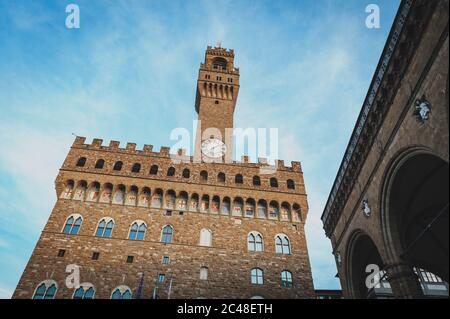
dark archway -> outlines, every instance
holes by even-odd
[[[386,245],[391,254],[397,258],[405,261],[410,265],[426,269],[437,275],[448,282],[449,274],[449,206],[448,194],[449,190],[449,170],[447,162],[432,154],[420,150],[410,152],[395,164],[384,192],[383,230],[385,234]]]
[[[378,266],[379,270],[383,270],[383,261],[375,244],[369,236],[361,231],[357,231],[353,235],[350,240],[348,245],[346,262],[347,268],[347,279],[349,292],[351,298],[362,299],[371,298],[371,289],[366,284],[366,279],[371,272],[367,272],[367,265],[374,265]]]

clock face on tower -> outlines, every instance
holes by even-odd
[[[202,154],[210,158],[219,158],[225,155],[226,151],[226,146],[221,140],[213,138],[211,138],[203,141],[201,147]]]

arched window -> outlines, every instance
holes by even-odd
[[[138,206],[143,207],[148,207],[148,206],[150,199],[150,190],[148,187],[144,187],[141,191],[141,192],[138,197]]]
[[[293,221],[296,222],[300,222],[301,220],[301,209],[299,205],[300,204],[294,203],[293,206]]]
[[[174,176],[175,174],[175,169],[174,167],[170,167],[167,172],[167,176]]]
[[[235,183],[238,184],[242,184],[243,182],[243,176],[241,174],[237,174],[235,177]]]
[[[254,217],[255,211],[255,200],[252,198],[248,198],[245,203],[245,216],[248,217]]]
[[[162,233],[161,242],[166,243],[170,243],[172,242],[173,232],[173,227],[169,225],[167,225],[163,228]]]
[[[72,199],[81,201],[84,200],[85,195],[87,187],[87,182],[83,180],[81,181],[79,181]]]
[[[95,168],[98,169],[102,169],[104,166],[105,161],[103,159],[99,159],[99,161],[98,159],[95,165]]]
[[[63,192],[62,192],[60,197],[66,199],[71,199],[71,198],[73,194],[74,186],[75,184],[73,180],[69,180],[66,182],[66,186]]]
[[[170,209],[174,209],[175,207],[176,199],[176,195],[175,191],[171,190],[168,190],[165,195],[165,208]]]
[[[79,288],[76,289],[73,295],[73,299],[92,299],[94,298],[95,290],[92,284],[88,283],[82,283]]]
[[[152,196],[151,206],[155,208],[159,208],[162,206],[162,202],[163,192],[161,189],[156,189]]]
[[[130,187],[126,195],[125,200],[125,205],[135,206],[136,205],[136,201],[138,197],[138,190],[137,186],[134,185]]]
[[[63,229],[63,233],[66,234],[71,234],[75,235],[78,234],[79,229],[82,223],[82,217],[79,215],[71,215],[66,221],[66,223]]]
[[[289,203],[285,202],[283,202],[281,206],[281,208],[280,219],[284,221],[290,221],[291,219],[291,209]]]
[[[216,195],[214,196],[213,197],[211,203],[211,213],[219,213],[220,201],[220,197]]]
[[[86,200],[88,201],[95,202],[98,200],[99,196],[100,188],[100,184],[97,182],[93,182],[88,189],[88,194]]]
[[[131,240],[144,240],[145,235],[147,227],[144,221],[142,221],[138,220],[138,221],[133,222],[130,228],[129,237],[127,237]]]
[[[200,280],[207,280],[208,278],[208,268],[206,267],[201,267],[200,270]]]
[[[200,233],[200,246],[212,247],[212,234],[211,230],[207,229],[202,229]]]
[[[200,172],[200,180],[203,181],[207,181],[208,179],[208,175],[207,171],[204,171],[204,170]]]
[[[276,251],[277,254],[290,254],[291,252],[290,243],[288,237],[285,235],[277,235],[275,239]]]
[[[264,279],[263,270],[259,268],[255,268],[251,269],[251,283],[254,284],[258,284],[260,285],[264,283]]]
[[[116,288],[115,288],[112,293],[111,295],[111,299],[132,299],[131,289],[129,287],[125,286],[120,286]]]
[[[243,199],[240,197],[236,197],[233,202],[233,210],[232,214],[235,216],[242,216],[243,206]]]
[[[135,173],[139,173],[141,169],[141,165],[140,163],[137,163],[133,164],[131,172]]]
[[[225,183],[226,177],[224,173],[223,172],[219,172],[217,178],[218,182],[223,183]]]
[[[257,217],[260,218],[267,218],[267,203],[266,201],[261,199],[261,200],[258,201]]]
[[[182,173],[182,177],[185,178],[190,178],[190,170],[186,168],[185,168]]]
[[[221,213],[225,215],[229,215],[230,213],[230,198],[228,197],[224,197],[222,201],[221,209]]]
[[[292,179],[288,179],[287,182],[287,188],[290,189],[295,189],[295,183]]]
[[[97,227],[96,233],[95,236],[100,237],[110,238],[111,236],[114,225],[114,221],[110,218],[104,218],[102,219],[101,219]]]
[[[201,212],[205,212],[205,213],[209,212],[209,196],[207,195],[203,195],[201,199],[201,203],[200,210]]]
[[[78,167],[84,167],[86,162],[86,157],[80,157],[77,162],[76,165]]]
[[[114,165],[113,170],[118,171],[120,171],[121,170],[123,165],[122,161],[117,161]]]
[[[106,203],[110,203],[112,195],[113,184],[107,183],[103,186],[103,190],[100,197],[99,202]]]
[[[191,195],[191,197],[189,209],[191,211],[198,211],[199,203],[199,198],[198,194],[195,193]]]
[[[188,196],[187,192],[183,191],[181,191],[178,196],[177,198],[176,207],[179,210],[183,211],[187,209],[187,206]]]
[[[292,287],[292,273],[289,271],[285,270],[281,272],[281,278],[282,286],[285,287]]]
[[[117,189],[114,194],[112,202],[114,204],[122,204],[124,203],[125,193],[125,186],[121,184],[119,185],[118,185]]]
[[[248,236],[248,251],[255,252],[262,252],[263,250],[263,239],[261,235],[259,233],[255,232],[251,232]]]
[[[255,186],[259,186],[261,185],[261,181],[259,176],[253,176],[253,185]]]
[[[277,188],[278,186],[278,182],[276,178],[272,177],[271,179],[270,177],[270,186],[273,187]]]
[[[157,175],[158,171],[158,166],[156,165],[152,165],[150,169],[150,175]]]
[[[279,215],[279,206],[278,202],[275,201],[271,201],[269,205],[269,218],[272,219],[278,219]]]
[[[55,281],[51,280],[46,280],[42,282],[41,282],[36,289],[33,295],[33,299],[54,299],[55,295],[57,291],[57,284]]]

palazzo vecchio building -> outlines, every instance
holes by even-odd
[[[288,166],[281,160],[275,161],[275,166],[269,166],[266,159],[260,158],[254,163],[245,155],[241,161],[232,161],[232,137],[233,117],[239,90],[239,69],[234,66],[234,52],[220,47],[208,47],[198,75],[195,108],[200,122],[193,156],[187,156],[183,150],[171,155],[167,146],[155,151],[150,144],[138,150],[134,143],[127,143],[124,149],[116,140],[105,145],[100,138],[87,145],[84,137],[76,137],[54,183],[57,200],[12,298],[30,298],[41,299],[64,298],[144,299],[155,298],[314,298],[314,292],[304,229],[308,207],[302,171],[300,162],[293,162]],[[65,272],[68,265],[79,266],[80,286],[68,287],[65,279],[75,271]]]

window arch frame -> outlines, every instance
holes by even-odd
[[[276,254],[287,255],[291,255],[292,253],[291,241],[287,235],[283,233],[278,233],[280,234],[276,234],[274,238],[275,240],[275,252]],[[277,241],[278,237],[281,241],[281,244],[278,244]],[[287,246],[283,240],[282,239],[287,240]],[[278,247],[281,247],[281,253],[279,250],[278,252]],[[287,252],[285,252],[285,247],[287,247]]]
[[[112,217],[108,217],[108,216],[106,217],[102,217],[98,222],[94,232],[94,237],[105,238],[112,238],[112,236],[115,224],[116,224],[114,219]],[[105,225],[101,236],[98,236],[97,234],[100,224],[103,221],[105,221]],[[107,227],[110,222],[112,222],[112,226],[110,230],[109,236],[104,236],[106,231],[109,228]]]
[[[83,218],[81,214],[76,213],[70,215],[66,218],[65,222],[61,231],[61,233],[68,235],[78,235],[80,229],[83,222]],[[73,218],[73,222],[70,227],[70,231],[69,232],[65,232],[65,230],[67,226],[68,220],[71,218]],[[72,233],[74,226],[78,226],[76,233]],[[81,219],[81,221],[79,225],[75,225],[76,221],[78,220]]]
[[[125,299],[133,299],[133,296],[131,288],[125,285],[121,285],[116,287],[112,290],[110,297],[110,299],[118,300]],[[119,291],[120,295],[121,294],[120,298],[113,298],[113,296],[116,291]],[[130,298],[123,298],[123,297],[126,292],[129,292],[130,296]]]
[[[75,289],[72,295],[72,299],[95,299],[95,295],[96,291],[94,286],[92,283],[86,282],[85,283],[81,283],[79,288]],[[81,298],[75,298],[75,296],[76,292],[80,289],[83,289],[83,293]],[[91,298],[86,298],[86,295],[87,293],[91,288],[93,292]]]
[[[58,291],[58,285],[56,281],[51,279],[47,279],[40,282],[36,287],[31,298],[32,299],[40,300],[41,299],[55,299],[55,297]],[[44,293],[43,293],[41,298],[36,298],[36,294],[38,291],[38,290],[43,284],[45,288],[45,289]],[[55,289],[51,298],[47,298],[49,289],[53,287],[55,287]]]
[[[148,227],[145,221],[141,220],[134,220],[130,225],[128,233],[127,239],[135,241],[144,241]],[[134,224],[136,224],[137,228],[135,232],[134,238],[131,238],[132,229]],[[141,234],[142,233],[141,228],[143,225],[144,227],[142,238],[139,238],[139,234]]]
[[[261,186],[261,180],[260,176],[256,175],[254,177],[253,175],[252,182],[253,186],[257,186],[257,187]]]
[[[256,231],[252,231],[247,234],[247,251],[250,252],[255,253],[264,252],[264,238],[260,232]],[[261,241],[259,242],[257,241],[257,237],[260,237]],[[259,244],[261,248],[259,251],[258,248],[257,249],[258,245]],[[253,242],[251,242],[251,235],[253,238]],[[253,245],[253,249],[251,249],[250,245]]]

